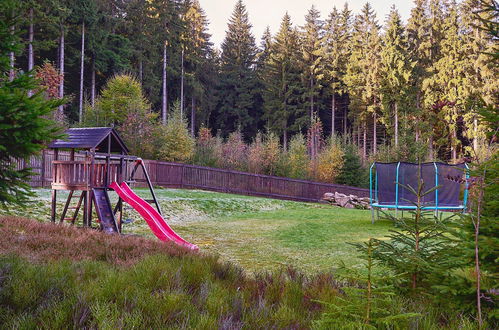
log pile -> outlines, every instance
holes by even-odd
[[[359,197],[355,195],[348,195],[336,192],[334,193],[328,193],[330,192],[324,194],[322,200],[331,204],[332,205],[338,206],[351,209],[370,209],[370,197]]]

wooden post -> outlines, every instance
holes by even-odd
[[[40,175],[41,179],[41,187],[44,188],[45,186],[45,172],[46,154],[46,149],[42,150],[41,167],[41,171]]]
[[[110,168],[110,164],[111,146],[111,134],[109,134],[108,137],[106,162],[105,177],[105,187],[107,188],[109,185],[109,179],[110,175],[109,174]]]
[[[85,206],[85,211],[86,219],[84,219],[84,226],[86,226],[91,227],[92,213],[92,193],[94,174],[94,169],[95,149],[91,148],[89,153],[90,161],[87,188],[88,189],[85,193],[85,197],[86,201]]]
[[[56,216],[56,210],[57,204],[56,206],[57,198],[57,191],[54,189],[52,189],[51,217],[51,221],[54,222],[55,222]],[[55,166],[53,166],[52,171],[52,179],[53,181],[56,179],[57,173],[57,167]],[[59,153],[57,148],[54,151],[54,160],[58,160]]]

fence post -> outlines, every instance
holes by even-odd
[[[41,180],[41,187],[44,188],[45,186],[45,164],[46,160],[45,149],[43,151],[42,149],[41,167],[41,174],[40,172]]]

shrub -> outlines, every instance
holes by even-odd
[[[307,152],[306,142],[303,134],[299,133],[291,138],[289,146],[289,151],[287,152],[286,159],[287,160],[286,164],[288,168],[287,175],[292,178],[301,179],[307,179],[307,170],[309,159]]]
[[[263,157],[262,159],[264,174],[275,175],[278,168],[281,155],[281,149],[279,139],[274,133],[271,132],[266,134],[264,138],[263,149]]]
[[[320,152],[316,161],[312,160],[312,168],[316,162],[316,179],[323,182],[334,183],[336,179],[340,174],[343,166],[343,160],[344,154],[340,144],[332,137],[329,142],[325,148]]]
[[[262,136],[262,135],[259,131],[251,144],[248,148],[248,162],[247,167],[249,172],[261,174],[264,173],[264,163],[261,161],[264,159],[265,151],[266,151]]]
[[[218,162],[217,151],[221,146],[221,139],[217,137],[213,137],[209,128],[202,126],[199,131],[193,158],[193,163],[199,165],[203,166],[216,167]]]
[[[185,162],[191,159],[193,155],[195,146],[195,142],[188,129],[188,124],[186,119],[182,117],[180,110],[180,104],[177,100],[172,108],[166,126],[158,126],[158,134],[156,144],[157,144],[158,156],[159,159],[173,162],[176,161]]]
[[[220,161],[219,166],[223,168],[235,170],[245,171],[247,168],[247,146],[244,142],[240,131],[237,131],[230,134],[226,142],[222,146],[221,150],[220,148],[221,155],[218,155]]]

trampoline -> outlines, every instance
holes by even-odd
[[[463,211],[466,209],[468,194],[468,185],[459,181],[467,182],[467,180],[457,180],[454,178],[469,178],[469,169],[466,163],[452,165],[436,162],[424,163],[420,164],[404,162],[386,163],[374,162],[370,168],[370,202],[372,213],[372,220],[374,223],[374,209],[380,210],[380,208],[400,210],[412,210],[416,209],[417,196],[404,186],[410,186],[416,190],[418,186],[418,176],[422,179],[424,184],[423,193],[437,186],[439,187],[432,192],[422,197],[422,210],[446,211]]]

